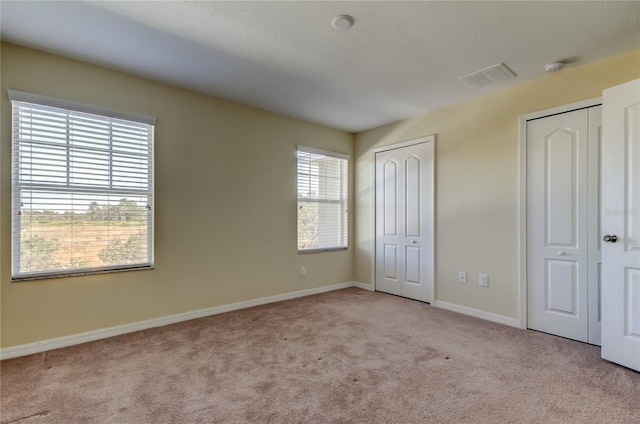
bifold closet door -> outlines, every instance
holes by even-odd
[[[433,141],[376,153],[375,160],[376,202],[376,254],[375,258],[376,290],[427,302],[431,302],[432,284],[432,230]]]
[[[582,109],[527,122],[527,288],[528,310],[528,327],[537,330],[585,342],[598,343],[599,327],[598,309],[599,249],[597,241],[599,228],[591,228],[599,213],[597,180],[592,173],[599,175],[598,165],[599,147],[599,120],[600,106],[589,109]],[[590,325],[594,328],[590,339]]]

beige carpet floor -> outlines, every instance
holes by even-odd
[[[453,313],[414,301],[353,288],[228,313],[1,362],[1,423],[44,423],[478,423],[640,423],[640,374],[599,359],[600,348],[532,331],[520,330]]]

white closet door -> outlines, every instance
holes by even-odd
[[[376,153],[375,163],[376,181],[376,265],[376,290],[428,302],[432,302],[433,278],[433,230],[432,226],[433,178],[433,141],[430,141]]]
[[[602,357],[640,372],[640,79],[603,91],[603,102],[602,201],[603,210],[602,221],[603,240],[602,249]]]
[[[588,341],[588,267],[588,172],[588,111],[584,109],[527,122],[527,200],[528,278],[528,324],[529,328],[583,341]]]

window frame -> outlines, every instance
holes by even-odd
[[[15,109],[14,102],[30,103],[35,105],[62,109],[68,112],[76,112],[95,115],[100,117],[128,121],[149,126],[148,181],[149,190],[143,190],[149,203],[145,206],[148,211],[146,224],[147,232],[147,258],[142,262],[127,264],[106,265],[39,271],[20,272],[21,237],[14,235],[16,231],[21,232],[22,228],[21,223],[16,224],[16,210],[20,210],[20,188],[23,184],[18,180],[20,167],[19,158],[20,147],[17,132],[19,123],[12,118],[11,129],[11,141],[12,145],[11,164],[12,179],[11,189],[11,281],[13,282],[116,272],[153,269],[155,265],[154,251],[155,191],[155,168],[154,164],[155,148],[155,132],[156,118],[147,116],[128,113],[100,107],[12,89],[7,89],[8,97],[12,104],[11,113],[13,118]],[[91,193],[117,193],[118,189],[111,188],[102,190],[87,189],[79,192]],[[67,182],[67,189],[61,188],[64,184],[54,187],[64,193],[79,193]],[[110,173],[108,177],[110,182],[114,176]],[[69,158],[63,159],[68,162]]]
[[[344,241],[344,245],[312,248],[300,249],[298,239],[300,231],[299,219],[300,207],[300,198],[297,192],[296,198],[297,212],[296,214],[297,254],[306,254],[339,251],[346,251],[349,247],[349,231],[350,227],[349,212],[349,168],[350,157],[346,154],[320,149],[300,145],[296,145],[296,190],[298,190],[299,178],[299,160],[298,153],[301,152],[311,154],[320,155],[331,158],[345,160],[346,169],[344,174],[340,177],[345,179],[341,183],[341,193],[344,186],[343,195],[339,201],[313,200],[304,200],[305,202],[314,203],[333,203],[343,205],[344,224],[340,226],[342,234],[341,235]]]

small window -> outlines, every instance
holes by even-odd
[[[297,153],[297,180],[298,202],[297,226],[298,232],[298,251],[304,253],[344,249],[348,248],[348,156],[342,154],[323,151],[299,146]]]
[[[12,279],[18,280],[130,269],[147,269],[153,267],[153,145],[154,119],[128,115],[41,96],[9,90],[13,113],[12,130],[13,147],[12,210]]]

